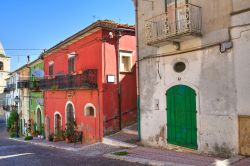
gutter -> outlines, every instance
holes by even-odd
[[[119,125],[119,130],[122,130],[122,117],[121,102],[121,92],[120,77],[120,49],[119,51],[120,45],[120,39],[122,36],[121,31],[117,31],[116,38],[116,53],[117,59],[116,57],[117,61],[117,78],[118,94],[118,109]]]
[[[61,47],[62,47],[69,42],[76,39],[81,36],[90,32],[95,29],[100,28],[109,30],[124,31],[131,32],[135,32],[133,26],[129,26],[129,24],[126,28],[124,25],[120,25],[121,26],[124,26],[124,28],[120,27],[117,27],[119,24],[112,22],[114,23],[109,22],[101,21],[100,20],[96,22],[87,27],[73,35],[67,38],[61,42],[52,47],[41,54],[40,58],[41,58]]]

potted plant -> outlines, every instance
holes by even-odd
[[[54,139],[53,140],[54,142],[61,141],[65,139],[64,131],[60,129],[59,129],[55,135],[54,133]]]
[[[49,135],[49,141],[52,142],[53,142],[54,134],[53,133]]]
[[[65,135],[66,139],[66,143],[70,143],[73,139],[75,126],[76,126],[76,122],[74,121],[75,122],[71,122],[73,121],[66,123]]]

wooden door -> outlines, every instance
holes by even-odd
[[[37,121],[37,125],[36,128],[37,126],[37,131],[38,131],[40,135],[41,133],[41,111],[39,107],[37,110],[37,116],[36,117]]]
[[[239,116],[239,147],[240,153],[241,155],[245,155],[250,156],[250,116]]]
[[[196,112],[196,95],[195,91],[191,88],[187,86],[183,85],[178,85],[169,89],[166,94],[167,100],[167,139],[168,143],[193,149],[197,149],[197,135]]]

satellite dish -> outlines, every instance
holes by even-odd
[[[44,71],[40,69],[36,69],[32,72],[32,76],[34,76],[36,78],[43,78],[44,76]]]

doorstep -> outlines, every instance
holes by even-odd
[[[18,138],[10,138],[8,139],[20,142],[27,143],[39,146],[46,147],[61,149],[63,150],[74,151],[76,152],[81,150],[89,146],[92,146],[96,144],[85,144],[75,143],[71,143],[67,144],[65,141],[51,142],[44,139],[39,138],[35,137],[31,140],[24,141],[24,137],[20,137]]]

